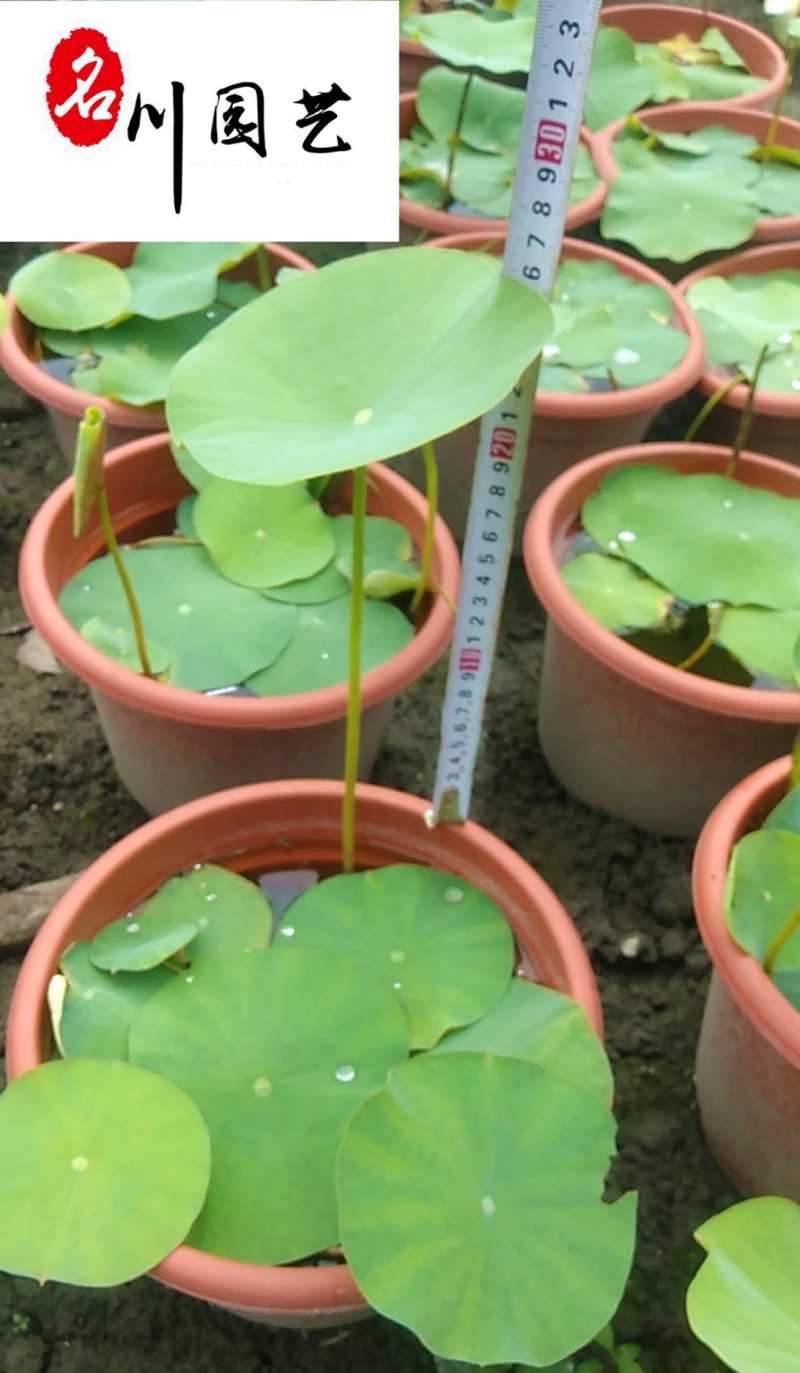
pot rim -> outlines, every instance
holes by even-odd
[[[540,602],[556,624],[581,649],[619,675],[658,695],[707,712],[776,724],[800,722],[800,691],[773,691],[724,683],[682,672],[625,642],[597,622],[572,596],[561,577],[555,547],[566,538],[566,532],[576,521],[583,501],[613,469],[638,463],[661,463],[683,471],[711,471],[723,469],[730,455],[729,447],[699,443],[660,443],[629,445],[597,454],[574,465],[551,483],[534,504],[523,533],[523,556],[528,577]],[[800,470],[776,459],[745,450],[740,458],[740,473],[790,478],[800,500]]]
[[[645,123],[662,132],[694,132],[714,124],[729,128],[732,132],[766,137],[774,116],[765,109],[734,105],[730,102],[677,102],[648,107],[637,113]],[[628,121],[622,117],[595,134],[595,158],[598,169],[609,186],[621,172],[613,151],[614,142]],[[749,243],[778,242],[800,236],[800,211],[796,214],[765,217],[757,221]],[[790,133],[794,135],[795,146],[800,150],[800,121],[782,114],[778,122],[778,139],[785,142]]]
[[[797,218],[798,239],[794,241],[769,243],[743,249],[688,274],[677,283],[677,289],[686,297],[688,290],[698,281],[717,274],[726,277],[742,272],[757,275],[784,267],[796,269],[800,276],[800,214]],[[800,392],[796,395],[756,390],[754,414],[800,420]],[[731,389],[723,399],[722,404],[742,411],[747,403],[748,387],[743,383]],[[720,375],[711,369],[705,369],[698,384],[703,394],[710,396],[716,391],[721,383]]]
[[[668,374],[652,382],[616,391],[573,395],[537,391],[534,414],[578,421],[631,415],[657,409],[683,395],[697,383],[705,370],[705,343],[703,333],[695,315],[685,298],[673,284],[648,265],[603,245],[567,237],[562,240],[560,260],[606,261],[633,280],[658,286],[669,295],[674,317],[688,338],[688,347],[682,359]],[[454,234],[430,240],[424,247],[436,248],[481,249],[494,242],[505,245],[506,231],[500,235],[483,230],[474,232]]]
[[[129,872],[143,900],[163,878],[165,862],[173,873],[190,851],[198,858],[210,850],[234,858],[245,834],[264,822],[263,812],[292,813],[288,823],[299,847],[313,858],[340,836],[342,782],[310,780],[250,784],[199,798],[146,822],[100,855],[59,900],[33,940],[17,980],[9,1013],[7,1051],[9,1080],[38,1066],[43,1060],[42,1030],[46,1020],[46,987],[85,905],[103,900],[119,881],[119,874]],[[486,874],[488,889],[502,884],[513,910],[523,898],[536,911],[537,927],[561,966],[568,993],[583,1006],[602,1039],[602,1017],[596,981],[583,942],[563,905],[544,879],[514,850],[474,821],[428,829],[424,817],[429,804],[424,799],[370,784],[359,784],[357,791],[357,849],[365,862],[385,856],[387,861],[420,861],[420,853],[441,870]],[[152,1276],[196,1297],[253,1311],[335,1310],[366,1306],[347,1266],[312,1268],[262,1266],[208,1255],[182,1244],[152,1271]],[[273,826],[270,852],[278,865],[287,861],[278,826]],[[513,916],[506,916],[520,939]],[[217,839],[224,823],[226,839]]]
[[[507,218],[489,218],[477,220],[466,216],[448,214],[443,211],[431,210],[399,196],[399,215],[401,224],[405,223],[436,236],[470,232],[479,226],[480,230],[494,235],[506,232],[508,224]],[[569,232],[599,217],[606,197],[607,187],[601,175],[600,183],[585,199],[568,208],[564,231]],[[416,107],[417,91],[403,92],[399,97],[399,112],[401,131],[405,126],[405,121],[413,123]],[[594,154],[596,136],[583,124],[580,131],[580,141],[588,150],[596,169],[599,173]]]
[[[762,78],[767,83],[760,90],[716,102],[720,110],[738,108],[761,108],[772,103],[780,94],[788,69],[785,54],[779,44],[770,36],[749,23],[716,11],[700,12],[686,9],[683,5],[651,3],[643,3],[611,5],[603,9],[601,21],[605,27],[626,28],[624,21],[626,17],[630,20],[632,10],[652,11],[663,17],[666,27],[668,18],[685,31],[697,26],[700,32],[711,26],[720,28],[736,48],[736,37],[750,44],[756,43],[764,55],[764,65],[772,68],[771,73]],[[672,37],[675,31],[673,27],[665,36]]]
[[[12,295],[8,292],[5,297],[8,316],[6,328],[0,332],[0,366],[19,387],[47,407],[61,414],[81,419],[88,403],[95,404],[104,411],[109,426],[161,432],[166,424],[163,402],[140,408],[105,397],[91,395],[51,376],[32,361],[25,346],[24,336],[28,323],[17,306]],[[264,243],[267,254],[282,266],[290,266],[305,270],[316,270],[313,263],[291,249],[275,243]],[[67,245],[62,251],[70,253],[85,253],[104,257],[103,249],[110,247],[130,247],[132,256],[137,244],[112,244],[86,241]]]
[[[729,933],[724,915],[723,898],[726,876],[733,846],[748,831],[757,813],[776,804],[786,790],[791,767],[791,756],[784,756],[762,767],[738,783],[717,805],[705,823],[696,846],[692,870],[692,888],[696,920],[705,949],[716,971],[747,1018],[780,1054],[795,1068],[800,1070],[800,1012],[786,999],[754,957],[739,947]]]
[[[56,525],[65,519],[65,510],[71,509],[74,478],[70,476],[60,483],[35,514],[25,535],[19,561],[19,588],[27,614],[60,661],[95,690],[142,712],[211,728],[288,729],[320,724],[346,716],[347,683],[292,695],[257,698],[208,696],[184,688],[151,680],[120,666],[87,642],[62,614],[51,586],[47,571],[48,549]],[[457,602],[460,583],[460,559],[455,540],[441,516],[437,516],[433,570],[434,593],[430,610],[411,642],[390,660],[362,676],[362,711],[406,688],[432,666],[451,639],[455,624],[450,606]],[[426,500],[405,478],[380,463],[368,467],[371,486],[399,498],[424,528]],[[171,459],[168,432],[130,441],[108,453],[106,472],[136,464],[149,455]]]

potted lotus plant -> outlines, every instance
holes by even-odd
[[[634,1198],[602,1203],[602,1181],[614,1141],[607,1067],[576,1000],[599,1028],[597,990],[575,929],[545,884],[520,858],[475,824],[428,828],[424,800],[356,783],[367,464],[503,395],[540,348],[550,322],[546,305],[487,259],[437,255],[412,248],[341,262],[249,306],[181,361],[172,374],[167,409],[178,462],[256,486],[313,479],[353,464],[353,596],[344,781],[263,783],[201,798],[149,822],[92,864],[48,918],[25,960],[10,1012],[6,1058],[12,1083],[0,1104],[4,1173],[41,1213],[42,1194],[73,1204],[85,1179],[108,1212],[112,1282],[155,1263],[154,1277],[247,1316],[291,1324],[333,1323],[379,1310],[412,1329],[437,1356],[478,1364],[554,1364],[602,1331],[620,1299],[633,1252]],[[108,1282],[94,1237],[80,1222],[55,1236],[0,1222],[0,1263],[15,1270],[55,1276],[83,1282]],[[449,385],[417,354],[412,381],[400,378],[402,316],[419,318],[448,327]],[[149,1219],[164,1191],[153,1186],[147,1128],[161,1138],[164,1117],[171,1128],[167,1188],[185,1147],[190,1167],[159,1233],[161,1263]],[[104,972],[125,980],[129,1006],[86,1026]],[[55,1135],[55,1165],[37,1122],[76,1102],[80,1124]],[[124,1130],[136,1106],[144,1123],[107,1170],[110,1131]],[[150,1198],[147,1226],[118,1223],[131,1209],[130,1177]],[[64,1062],[49,1062],[48,990]],[[110,1065],[94,1054],[111,1018],[115,1042]],[[204,1031],[221,1053],[215,1070],[193,1039]],[[363,286],[360,327],[349,329],[346,309]],[[335,319],[343,334],[308,331],[308,319]],[[554,1209],[550,1167],[561,1177],[570,1180]],[[104,1121],[97,1104],[110,1095],[112,1071],[119,1094]],[[284,340],[280,373],[267,357],[278,335]],[[264,909],[263,891],[285,906],[278,919]],[[235,387],[223,364],[226,355],[241,362]],[[551,1162],[530,1167],[536,1138]],[[511,1254],[518,1255],[525,1282],[510,1280]],[[308,391],[308,368],[332,384]],[[560,1066],[543,1068],[547,1039]],[[250,310],[255,346],[242,348]],[[120,1036],[131,1061],[118,1061]]]
[[[64,456],[72,462],[78,423],[90,395],[96,396],[108,419],[110,447],[164,430],[163,404],[170,369],[179,356],[234,311],[269,287],[284,268],[312,270],[314,265],[288,247],[247,243],[77,243],[30,260],[13,275],[9,284],[9,324],[0,344],[0,366],[20,387],[46,405]]]

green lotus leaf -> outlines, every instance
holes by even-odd
[[[614,1146],[614,1117],[593,1095],[532,1063],[487,1053],[424,1054],[391,1070],[387,1085],[359,1107],[346,1130],[337,1166],[341,1239],[356,1282],[373,1308],[412,1330],[435,1355],[479,1365],[548,1365],[589,1341],[613,1314],[623,1292],[633,1256],[636,1204],[633,1193],[608,1206],[601,1201],[603,1181]]]
[[[636,303],[645,312],[667,324],[673,315],[673,307],[669,295],[662,287],[636,280],[609,262],[568,258],[558,266],[554,286],[553,301],[569,303],[573,308],[578,304],[585,306],[592,304],[611,307],[627,303]]]
[[[759,375],[759,383],[765,392],[775,392],[796,396],[800,390],[800,349],[768,357]],[[800,332],[797,337],[800,346]]]
[[[128,1055],[128,1040],[131,1021],[138,1008],[152,995],[173,978],[173,973],[161,966],[140,973],[120,972],[113,975],[96,967],[90,957],[91,944],[85,940],[73,944],[62,958],[60,964],[65,984],[56,1039],[65,1057],[126,1059]]]
[[[131,289],[124,272],[113,264],[89,254],[54,251],[42,255],[25,264],[10,278],[9,291],[24,316],[39,327],[69,330],[84,330],[114,320],[128,311],[131,297]]]
[[[689,96],[689,84],[682,68],[674,62],[671,55],[658,43],[644,43],[640,42],[635,44],[635,59],[639,67],[649,70],[651,74],[652,87],[647,98],[648,103],[662,104],[677,100],[687,100]],[[639,101],[633,108],[644,102]],[[611,90],[613,95],[613,84]]]
[[[308,890],[293,904],[290,924],[279,927],[278,941],[291,940],[293,947],[314,947],[367,967],[376,984],[394,989],[409,1019],[412,1047],[430,1047],[449,1029],[470,1023],[494,1007],[507,989],[513,962],[513,939],[509,925],[494,902],[478,888],[459,878],[415,864],[396,864],[367,872],[338,875]]]
[[[96,616],[81,624],[80,633],[84,639],[121,666],[138,673],[145,672],[133,630],[111,625]],[[152,674],[161,681],[171,681],[175,671],[175,659],[170,650],[149,638],[145,638],[145,646]]]
[[[710,65],[697,63],[682,68],[688,87],[688,100],[695,102],[711,102],[724,101],[743,95],[753,94],[764,89],[767,80],[722,64],[718,65]]]
[[[767,217],[797,215],[800,204],[800,166],[776,162],[760,163],[759,170],[760,174],[754,182],[754,188],[761,214]]]
[[[695,313],[703,333],[706,349],[707,361],[711,367],[735,367],[742,371],[743,365],[752,365],[759,358],[760,348],[740,333],[721,316],[705,309],[696,308]]]
[[[561,568],[562,579],[574,597],[598,623],[615,633],[636,627],[648,627],[663,623],[667,619],[674,603],[674,597],[666,588],[643,576],[633,566],[621,559],[595,553],[583,553],[569,560]]]
[[[774,808],[763,822],[762,829],[775,828],[800,834],[800,787],[793,787],[786,795]]]
[[[800,1010],[800,966],[790,968],[774,968],[772,976],[774,984],[781,993],[796,1009]]]
[[[489,23],[478,13],[456,9],[432,14],[415,14],[406,35],[423,44],[446,64],[456,67],[474,67],[496,74],[512,72],[529,72],[535,25],[534,17],[510,17],[501,23]]]
[[[583,143],[577,143],[569,194],[569,206],[578,204],[591,195],[600,183],[600,177],[595,167],[588,149]]]
[[[400,197],[433,210],[442,210],[446,199],[445,186],[436,174],[423,169],[414,169],[406,171],[401,167],[400,180]]]
[[[757,199],[753,189],[731,175],[728,167],[697,169],[687,177],[683,163],[675,166],[663,157],[653,157],[650,167],[635,170],[622,170],[611,184],[601,219],[601,232],[605,238],[620,239],[632,245],[647,258],[684,262],[704,252],[736,246],[750,238],[759,215]],[[699,159],[684,159],[695,167]]]
[[[175,523],[178,533],[186,539],[197,540],[197,535],[195,530],[193,516],[197,495],[193,494],[184,498],[177,507]],[[210,481],[216,480],[210,477]]]
[[[458,126],[460,141],[479,151],[516,153],[519,145],[525,102],[524,92],[475,76],[470,77],[438,65],[424,73],[419,82],[416,106],[417,118],[434,139],[446,143]],[[459,114],[468,80],[470,84],[460,122]]]
[[[613,1082],[608,1058],[582,1007],[570,997],[545,986],[516,976],[511,982],[501,1001],[485,1015],[465,1028],[453,1031],[438,1042],[431,1052],[491,1052],[505,1057],[523,1058],[584,1089],[606,1106],[612,1104]]]
[[[297,608],[270,601],[251,589],[240,587],[219,576],[204,548],[188,545],[167,543],[146,548],[123,550],[122,557],[134,586],[146,635],[169,649],[175,660],[173,684],[199,691],[239,683],[278,657],[292,637],[299,621]],[[130,615],[113,560],[105,556],[86,565],[64,588],[58,602],[63,615],[78,629],[95,616],[109,624],[130,627]]]
[[[255,487],[251,484],[216,478],[206,485],[193,506],[193,522],[196,532],[221,574],[237,584],[263,590],[312,575],[328,565],[336,552],[332,524],[303,482],[276,487]]]
[[[300,1259],[339,1241],[333,1163],[347,1122],[360,1101],[381,1087],[391,1066],[408,1056],[408,1036],[402,1009],[390,989],[371,982],[361,971],[315,949],[272,948],[208,961],[153,996],[138,1013],[131,1030],[130,1058],[180,1086],[199,1105],[212,1139],[212,1170],[207,1202],[188,1239],[192,1246],[249,1263],[276,1264]]]
[[[282,586],[273,587],[263,593],[270,599],[299,606],[310,605],[320,605],[347,595],[350,589],[350,583],[333,560],[319,572],[307,578],[290,582]]]
[[[0,1099],[0,1269],[44,1282],[54,1280],[87,1287],[115,1286],[148,1271],[183,1241],[204,1201],[210,1173],[209,1135],[197,1107],[168,1081],[125,1062],[78,1059],[46,1063],[12,1081]]]
[[[318,690],[343,683],[348,677],[349,638],[352,598],[349,594],[318,604],[312,603],[299,605],[296,631],[284,650],[271,664],[247,677],[246,684],[256,694],[264,696],[283,696]],[[397,607],[382,601],[368,600],[363,607],[361,655],[361,674],[366,674],[390,660],[412,641],[414,632],[411,622]]]
[[[733,685],[748,687],[754,685],[753,675],[739,661],[720,646],[712,641],[710,647],[706,646],[710,633],[709,612],[705,604],[689,608],[680,619],[677,615],[667,624],[650,629],[635,629],[623,635],[627,643],[674,667],[678,667],[694,675]],[[688,669],[683,666],[689,658],[694,658],[702,647],[703,651]]]
[[[167,925],[182,922],[196,926],[197,932],[185,954],[192,967],[211,958],[266,947],[271,934],[272,918],[270,904],[257,884],[237,873],[211,863],[197,864],[188,872],[171,878],[150,898],[136,918],[143,928],[151,922]]]
[[[800,270],[766,272],[759,275],[737,275],[730,278],[709,277],[699,280],[687,291],[687,298],[693,309],[714,314],[758,350],[765,345],[778,347],[782,340],[789,342],[800,321]]]
[[[412,562],[415,552],[413,540],[408,530],[397,521],[379,516],[368,516],[365,525],[365,564],[364,587],[366,595],[381,599],[387,599],[414,588],[419,583],[420,569]],[[333,531],[336,544],[335,567],[352,583],[352,556],[353,522],[352,516],[344,515],[333,520]]]
[[[712,26],[705,30],[699,39],[701,50],[717,54],[725,66],[747,71],[747,64],[719,28]]]
[[[789,684],[795,685],[794,658],[800,630],[800,609],[777,611],[754,606],[727,607],[722,613],[715,638],[724,647],[738,658],[754,673],[761,673]]]
[[[262,292],[257,287],[248,281],[235,281],[221,277],[216,283],[216,302],[232,309],[239,309],[257,299]],[[286,273],[294,272],[292,268],[285,267],[279,269],[276,275],[276,283],[281,281]]]
[[[597,131],[631,112],[652,99],[658,84],[658,72],[650,65],[637,62],[636,45],[622,30],[600,25],[596,37],[583,116],[585,124],[593,131]]]
[[[626,558],[681,599],[693,604],[724,602],[733,605],[761,605],[783,610],[800,605],[800,502],[714,474],[681,475],[666,468],[640,464],[620,468],[608,476],[582,506],[583,525],[601,547]]]
[[[171,379],[167,410],[172,435],[206,470],[232,479],[274,485],[323,475],[408,451],[481,415],[506,395],[543,345],[551,325],[549,306],[535,293],[503,273],[501,263],[482,254],[432,252],[423,248],[391,248],[337,261],[295,282],[290,291],[271,291],[215,330],[176,366]]]
[[[800,905],[798,898],[798,874],[800,870],[800,835],[774,828],[767,828],[749,833],[739,840],[732,853],[725,887],[725,915],[732,938],[763,965],[774,940],[783,930]],[[791,968],[800,966],[800,928],[787,938],[775,960],[775,967]]]
[[[800,1311],[797,1300],[797,1284],[800,1271],[800,1207],[789,1199],[768,1196],[744,1200],[702,1224],[693,1236],[708,1254],[687,1291],[686,1312],[691,1329],[734,1373],[795,1373],[800,1345]]]
[[[612,320],[610,309],[602,304],[584,308],[554,308],[556,330],[553,344],[547,346],[547,358],[552,362],[556,355],[553,351],[557,344],[559,362],[580,371],[607,358],[611,366],[610,358],[620,341]],[[567,327],[560,327],[563,319]]]
[[[132,262],[126,274],[132,289],[130,312],[152,319],[161,320],[206,309],[213,303],[217,295],[217,277],[253,253],[259,245],[252,243],[138,243]]]
[[[200,927],[197,912],[192,918],[175,909],[156,906],[152,911],[145,910],[127,915],[106,925],[90,943],[88,954],[95,967],[114,973],[121,971],[136,972],[152,969],[183,950],[199,932]]]
[[[605,365],[610,368],[620,386],[629,387],[644,385],[667,375],[675,369],[686,354],[689,346],[688,334],[654,317],[632,301],[625,301],[611,308],[611,320],[617,335],[617,344]]]
[[[216,309],[156,322],[135,315],[111,329],[94,331],[90,337],[91,350],[101,359],[95,368],[74,371],[72,381],[77,389],[96,395],[104,395],[127,404],[146,405],[163,401],[166,395],[170,374],[177,361],[218,325],[225,314]]]
[[[454,165],[451,188],[455,200],[484,215],[496,218],[507,218],[510,213],[517,158],[516,154],[493,154],[478,152],[464,146],[458,151]],[[481,227],[478,220],[476,228]]]
[[[563,366],[544,364],[540,370],[538,380],[538,388],[543,391],[565,394],[586,394],[589,390],[589,384],[582,376]]]

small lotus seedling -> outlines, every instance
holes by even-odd
[[[630,118],[612,146],[620,170],[611,185],[601,219],[601,232],[606,239],[618,239],[634,246],[644,257],[684,263],[705,252],[733,248],[749,240],[759,220],[795,214],[800,203],[800,152],[768,140],[763,145],[754,137],[714,124],[692,133],[671,133],[653,130],[637,118]]]
[[[252,243],[138,243],[131,266],[125,269],[93,254],[55,251],[41,255],[17,270],[8,287],[22,315],[37,328],[36,346],[41,366],[77,389],[139,408],[164,402],[169,374],[177,359],[229,315],[271,286],[270,268],[263,245]],[[229,278],[226,273],[252,257],[257,283]]]
[[[800,1308],[796,1299],[800,1282],[800,1206],[787,1198],[768,1196],[743,1201],[706,1221],[694,1234],[707,1256],[688,1289],[686,1303],[687,1320],[695,1335],[734,1373],[790,1373],[800,1362]]]

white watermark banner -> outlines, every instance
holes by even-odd
[[[4,56],[0,98],[0,239],[27,241],[398,240],[398,10],[388,0],[150,0],[43,0],[4,0],[0,5],[0,51]]]

